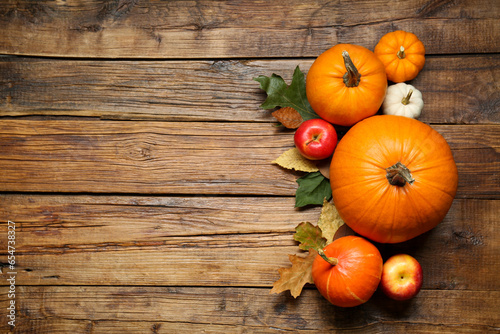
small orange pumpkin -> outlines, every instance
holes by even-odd
[[[408,81],[414,79],[422,69],[425,63],[425,48],[422,42],[418,39],[416,35],[412,33],[399,30],[388,33],[381,38],[375,48],[374,52],[384,65],[387,75],[388,80],[397,83]]]
[[[367,117],[374,115],[378,110],[383,102],[388,84],[384,66],[373,52],[361,46],[349,44],[338,44],[321,54],[314,62],[308,72],[306,80],[306,92],[307,98],[313,109],[320,117],[332,123],[344,126],[350,126]]]
[[[354,125],[339,142],[332,158],[330,169],[330,176],[333,201],[341,217],[350,228],[361,235],[379,243],[394,243],[403,242],[430,230],[440,223],[448,212],[457,190],[458,176],[457,168],[451,151],[445,139],[436,131],[429,126],[417,120],[401,116],[382,115],[370,117]]]
[[[335,240],[324,248],[322,254],[317,256],[314,261],[312,267],[312,274],[314,282],[319,292],[331,303],[337,306],[344,307],[353,307],[365,303],[373,294],[376,290],[380,282],[383,268],[383,261],[380,253],[374,245],[365,239],[357,236],[346,236]]]

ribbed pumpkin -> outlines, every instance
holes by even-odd
[[[384,65],[386,70],[388,80],[398,83],[414,79],[422,69],[425,63],[425,48],[422,42],[418,39],[416,35],[412,33],[400,30],[388,33],[382,37],[376,46],[374,52]]]
[[[306,80],[306,90],[307,98],[311,106],[320,117],[334,124],[345,126],[350,126],[367,117],[374,115],[378,110],[383,102],[388,84],[384,66],[373,52],[361,46],[350,44],[337,44],[320,55],[314,62],[308,72]]]
[[[347,225],[361,235],[379,243],[394,243],[403,242],[430,230],[440,223],[448,212],[456,193],[458,180],[457,168],[448,144],[440,134],[429,126],[417,120],[400,116],[382,115],[368,118],[354,125],[340,141],[334,153],[330,167],[330,176],[333,201],[340,215]]]
[[[323,251],[324,255],[318,255],[313,262],[312,271],[313,280],[319,292],[331,303],[337,306],[344,307],[353,307],[365,303],[371,297],[378,287],[381,278],[383,267],[383,261],[379,251],[374,245],[365,239],[357,236],[345,236],[334,241],[325,247]]]

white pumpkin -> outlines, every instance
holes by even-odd
[[[424,105],[421,92],[413,86],[405,83],[398,83],[388,87],[385,99],[382,106],[383,114],[403,116],[417,119],[420,115]]]

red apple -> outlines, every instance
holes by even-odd
[[[391,257],[384,263],[380,285],[383,292],[390,298],[397,300],[407,300],[417,295],[421,288],[423,281],[422,267],[417,260],[411,256],[406,254],[399,254]]]
[[[306,158],[312,160],[320,160],[325,159],[331,156],[337,144],[337,134],[335,129],[332,124],[322,119],[312,119],[303,122],[296,131],[294,137],[294,141],[295,145],[301,154]]]

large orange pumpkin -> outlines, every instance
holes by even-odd
[[[457,168],[448,144],[440,134],[429,126],[417,120],[400,116],[382,115],[368,118],[353,126],[340,141],[333,156],[330,168],[330,176],[333,200],[340,215],[347,225],[356,232],[374,241],[384,243],[394,243],[403,242],[430,230],[440,223],[448,212],[456,193],[458,180]]]
[[[383,267],[383,261],[379,251],[375,246],[365,239],[357,236],[345,236],[334,241],[325,247],[323,251],[324,255],[318,255],[313,262],[312,271],[313,280],[319,292],[331,303],[337,306],[346,307],[351,307],[359,305],[366,302],[373,294],[376,290],[381,279]]]
[[[412,33],[399,30],[388,33],[382,37],[376,46],[374,52],[384,65],[386,69],[387,77],[390,81],[397,83],[403,82],[414,79],[422,69],[425,63],[425,48],[422,42],[418,39],[416,35]]]
[[[338,44],[321,54],[314,62],[308,72],[306,80],[306,94],[309,102],[316,113],[322,118],[332,123],[344,126],[350,126],[367,117],[374,115],[380,107],[385,97],[387,86],[387,79],[384,66],[373,52],[361,46],[349,44]]]

